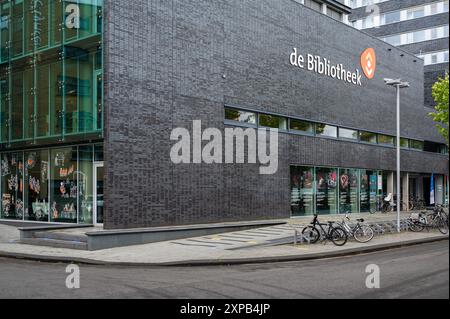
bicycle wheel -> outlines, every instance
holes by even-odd
[[[412,232],[422,232],[424,230],[424,226],[418,221],[408,220],[409,228]]]
[[[309,227],[304,228],[302,232],[302,236],[306,239],[309,239],[311,244],[314,244],[318,242],[320,238],[320,232],[316,228],[312,226],[307,226]]]
[[[347,243],[348,237],[347,232],[343,229],[339,227],[335,227],[337,228],[333,228],[330,233],[330,240],[337,246],[343,246]]]
[[[355,230],[354,235],[355,240],[361,243],[366,243],[370,241],[374,238],[374,230],[370,227],[367,225],[361,225]]]
[[[437,226],[438,228],[441,233],[445,235],[448,234],[449,230],[449,228],[447,222],[444,217],[440,217],[436,220]]]

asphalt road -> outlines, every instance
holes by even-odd
[[[7,259],[0,259],[0,298],[232,298],[296,298],[449,298],[449,241],[442,241],[435,243],[415,246],[369,254],[314,261],[214,267],[146,268],[126,268],[116,267],[80,266],[80,289],[69,290],[66,286],[66,265],[32,262]],[[380,289],[367,289],[366,284],[366,267],[371,264],[380,266]]]

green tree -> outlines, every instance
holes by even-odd
[[[440,78],[433,86],[433,97],[436,103],[437,104],[435,108],[436,112],[430,113],[430,115],[437,124],[437,127],[440,133],[445,139],[448,146],[449,142],[449,74],[447,73],[444,79]]]

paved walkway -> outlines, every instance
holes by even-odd
[[[312,217],[309,216],[305,217],[301,217],[288,220],[286,225],[282,225],[244,231],[233,232],[224,234],[179,240],[170,242],[173,244],[190,247],[221,248],[225,250],[230,250],[243,249],[249,247],[273,245],[288,240],[293,240],[295,230],[300,231],[312,221]],[[364,214],[354,214],[350,216],[352,221],[356,221],[356,219],[363,218],[369,223],[389,222],[396,223],[396,214],[376,214],[372,215]],[[342,215],[329,215],[327,216],[319,216],[319,220],[324,223],[328,221],[335,221],[340,222],[345,217]],[[402,213],[401,218],[406,220],[410,215],[410,213]]]
[[[354,242],[349,242],[345,247],[337,247],[330,243],[324,243],[313,245],[255,246],[255,244],[261,243],[268,239],[272,240],[277,236],[284,236],[290,232],[293,236],[293,231],[290,225],[272,227],[233,233],[157,243],[109,249],[100,251],[81,251],[68,249],[26,245],[18,243],[19,233],[15,227],[0,225],[0,256],[12,256],[55,261],[71,261],[98,264],[125,265],[148,265],[155,266],[193,264],[217,264],[296,260],[319,258],[384,249],[394,245],[405,245],[421,241],[431,241],[448,238],[437,232],[391,234],[377,237],[369,244],[361,244]],[[235,249],[242,246],[248,246],[244,249]]]

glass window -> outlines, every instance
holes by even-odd
[[[321,12],[322,12],[322,4],[314,0],[304,0],[305,6],[306,6],[316,11]]]
[[[403,138],[401,138],[401,147],[404,148],[409,148],[409,139]]]
[[[383,135],[379,134],[378,137],[378,143],[384,145],[395,146],[395,138],[392,136]]]
[[[435,28],[430,30],[430,35],[431,39],[436,39],[438,36],[438,30]]]
[[[293,131],[301,132],[310,134],[314,134],[314,124],[310,122],[292,119],[290,121],[290,130]]]
[[[52,164],[50,180],[50,216],[52,222],[73,223],[77,223],[77,204],[78,188],[77,169],[77,147],[55,149],[51,150],[51,162]]]
[[[430,5],[430,14],[433,15],[438,13],[438,3],[434,3]]]
[[[280,129],[281,130],[286,130],[287,128],[287,120],[286,118],[277,116],[264,114],[260,114],[259,117],[259,126],[263,127]]]
[[[340,208],[339,210],[340,214],[353,213],[358,213],[358,193],[359,195],[358,186],[358,177],[358,170],[354,169],[341,169],[340,171],[339,184],[340,182],[339,193],[339,204]]]
[[[377,209],[377,202],[378,184],[379,180],[378,176],[378,172],[374,171],[362,170],[360,172],[360,211],[364,213],[373,211]]]
[[[316,124],[316,135],[321,136],[337,138],[337,128],[338,127],[329,125],[323,124]]]
[[[344,139],[354,140],[358,140],[358,131],[349,129],[341,128],[339,128],[339,138]]]
[[[49,189],[48,185],[49,173],[49,167],[48,150],[41,151],[25,152],[25,157],[26,179],[27,183],[26,192],[26,212],[25,219],[27,220],[34,221],[49,222]]]
[[[79,162],[78,183],[79,187],[78,191],[80,207],[79,212],[79,218],[78,222],[81,224],[93,224],[93,207],[94,203],[93,198],[93,165],[94,155],[93,153],[94,149],[92,145],[88,146],[80,146],[78,155],[79,157]]]
[[[10,18],[9,11],[10,2],[6,1],[1,3],[0,4],[0,61],[7,61],[9,57],[9,30],[11,26],[11,22]]]
[[[13,105],[11,117],[12,135],[11,140],[19,140],[23,139],[23,132],[24,102],[23,98],[24,82],[24,76],[23,67],[22,63],[18,62],[14,62],[12,65],[13,70],[12,77],[12,85],[13,83],[12,91],[12,105]]]
[[[6,65],[0,65],[0,123],[0,127],[1,133],[0,140],[3,142],[8,142],[10,137],[9,134],[9,128],[10,122],[9,117],[10,113],[9,92],[9,76],[7,76],[8,72],[7,70],[8,66]]]
[[[49,107],[49,103],[50,83],[49,72],[50,70],[49,65],[46,61],[45,63],[39,63],[39,66],[37,68],[37,75],[36,75],[39,80],[35,80],[35,85],[37,94],[35,113],[36,131],[37,137],[44,137],[49,135],[50,131],[49,114],[50,116]]]
[[[22,220],[24,217],[24,204],[23,200],[24,184],[24,180],[23,175],[24,171],[23,158],[23,153],[10,153],[1,155],[1,187],[0,185],[2,199],[1,206],[0,217],[1,219]]]
[[[11,47],[13,57],[18,56],[24,53],[24,46],[23,48],[25,34],[24,23],[26,15],[26,11],[24,5],[24,1],[16,1],[9,1],[12,5],[12,9],[11,26],[12,30]]]
[[[438,62],[438,58],[437,54],[432,54],[431,57],[431,64],[436,64]]]
[[[385,14],[384,17],[385,24],[395,23],[400,21],[400,11],[396,11],[394,12],[390,12]]]
[[[95,156],[94,160],[97,162],[101,162],[104,161],[103,148],[103,144],[96,144],[94,147],[94,153],[95,151],[94,158]]]
[[[341,21],[342,19],[342,14],[339,12],[330,8],[327,8],[327,15],[336,20]]]
[[[249,124],[256,124],[256,113],[244,111],[229,108],[225,108],[225,119],[231,121],[235,121],[244,123]]]
[[[316,208],[318,214],[337,214],[338,192],[338,174],[337,169],[331,168],[317,168],[316,171]]]
[[[420,18],[425,16],[425,9],[422,5],[422,7],[420,7],[408,10],[407,15],[407,19],[413,19]]]
[[[423,151],[424,149],[424,143],[423,141],[411,140],[410,143],[410,148],[412,149],[419,150]]]
[[[302,216],[313,215],[315,210],[314,201],[315,188],[314,187],[314,168],[310,167],[291,167],[291,202],[292,216]]]
[[[359,132],[360,140],[361,141],[366,143],[370,143],[375,144],[377,143],[377,134],[369,132]]]
[[[408,35],[410,35],[410,36],[408,40],[409,43],[413,43],[425,41],[426,39],[426,32],[425,30],[422,30],[414,32]]]

